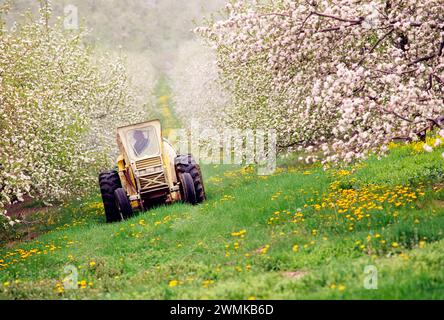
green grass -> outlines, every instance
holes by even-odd
[[[173,102],[171,96],[171,88],[169,87],[168,80],[165,75],[161,75],[158,80],[155,89],[156,105],[153,111],[155,117],[161,121],[163,128],[163,132],[165,136],[169,136],[170,130],[180,128],[180,120],[176,117],[173,106]]]
[[[60,209],[61,217],[72,217],[70,222],[65,221],[35,241],[19,243],[0,249],[0,263],[8,265],[0,270],[0,297],[4,299],[60,299],[248,299],[444,299],[444,293],[444,204],[441,150],[431,154],[412,154],[410,147],[395,148],[388,157],[379,161],[372,159],[342,172],[335,169],[325,171],[319,167],[303,167],[289,159],[280,161],[280,168],[274,176],[258,177],[252,168],[209,166],[203,167],[208,197],[207,203],[196,207],[179,204],[158,208],[121,223],[109,225],[105,224],[99,196],[95,195]],[[339,213],[337,208],[330,208],[327,202],[349,195],[360,204],[368,202],[366,192],[373,192],[377,196],[388,194],[379,209],[364,209],[365,217],[360,221],[352,221],[346,217],[349,212]],[[82,289],[58,292],[67,265],[74,265],[79,271],[78,282],[85,281]],[[364,289],[365,268],[370,264],[378,269],[378,290]],[[409,187],[408,191],[397,192],[400,185]],[[371,191],[371,185],[380,188]]]

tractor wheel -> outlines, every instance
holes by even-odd
[[[175,161],[176,167],[176,171],[178,176],[183,173],[189,173],[192,177],[196,194],[196,203],[198,204],[204,202],[206,199],[206,195],[201,170],[199,166],[196,162],[191,155],[186,155],[184,156],[178,156]]]
[[[134,215],[132,207],[127,195],[126,191],[122,188],[117,188],[119,189],[115,190],[114,196],[115,196],[116,205],[118,208],[119,215],[121,220],[125,220],[130,218]]]
[[[121,184],[119,175],[116,170],[104,172],[99,175],[99,183],[100,187],[105,211],[106,219],[107,223],[111,223],[120,221],[121,219],[115,199],[114,194],[115,190],[122,187]]]
[[[187,203],[189,203],[193,205],[197,204],[196,192],[191,174],[189,173],[182,173],[180,174],[179,175],[179,180],[181,184],[181,192],[182,200]]]

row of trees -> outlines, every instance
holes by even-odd
[[[114,145],[115,128],[119,125],[144,118],[144,111],[135,105],[124,65],[121,60],[105,56],[99,57],[93,54],[83,43],[84,31],[65,31],[59,22],[54,26],[48,23],[51,13],[51,7],[43,7],[36,18],[29,14],[11,30],[6,28],[8,6],[2,6],[0,10],[0,213],[7,219],[3,208],[10,203],[23,200],[24,195],[36,196],[40,199],[55,201],[73,194],[80,194],[96,185],[96,172],[109,164],[110,152]]]
[[[232,93],[234,106],[227,118],[230,125],[239,128],[276,128],[279,136],[279,147],[283,150],[299,148],[311,154],[307,160],[315,160],[322,157],[323,161],[335,162],[344,160],[348,162],[366,157],[371,152],[384,153],[392,140],[415,140],[423,138],[427,131],[444,127],[444,24],[443,0],[418,1],[378,0],[359,1],[329,0],[237,0],[229,3],[226,8],[227,18],[196,30],[216,48],[218,63],[223,80]]]

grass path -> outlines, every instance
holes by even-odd
[[[173,129],[180,128],[180,122],[175,115],[172,106],[171,94],[167,79],[163,76],[159,78],[159,79],[155,89],[156,97],[156,106],[155,115],[161,120],[163,128],[163,133],[165,137],[168,137]]]

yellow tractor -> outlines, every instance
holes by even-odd
[[[162,138],[162,129],[159,119],[147,122],[118,128],[117,133],[117,141],[119,152],[117,163],[118,170],[107,171],[99,174],[99,181],[106,217],[108,223],[121,221],[134,216],[134,210],[145,211],[155,205],[182,202],[194,205],[204,202],[206,198],[201,169],[191,155],[178,155],[175,149],[167,140]]]

